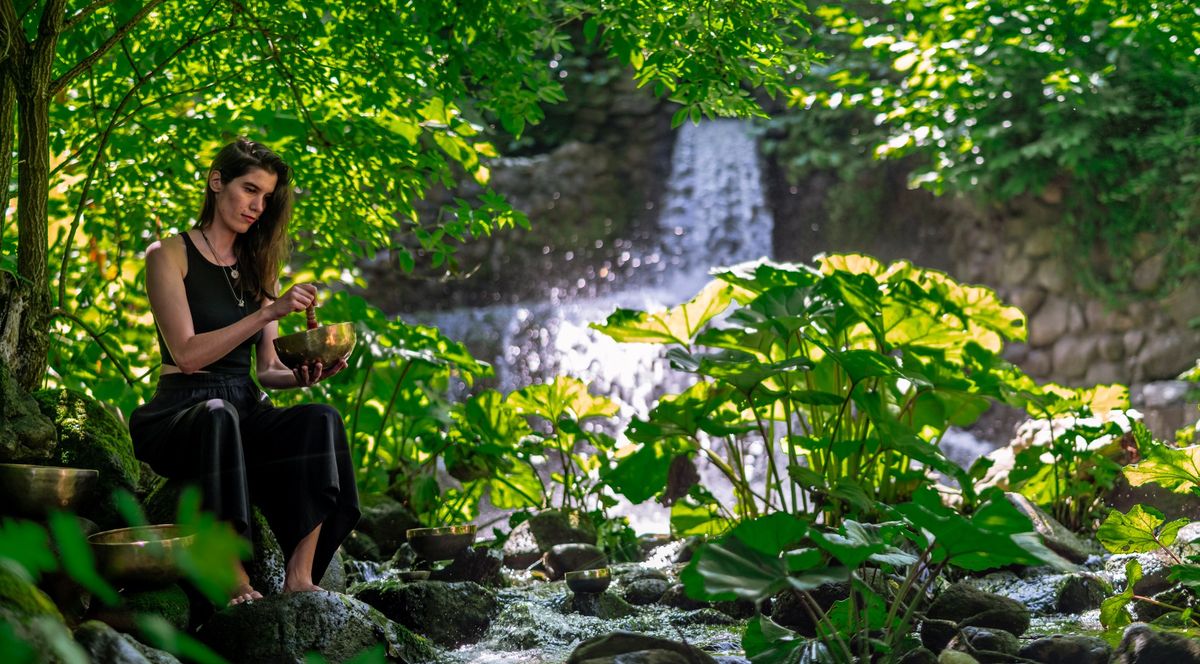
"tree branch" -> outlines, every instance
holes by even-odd
[[[25,38],[21,20],[17,15],[11,0],[0,0],[0,38],[4,40],[3,49],[0,53],[0,64],[6,63],[14,55],[23,55],[27,52],[29,45]]]
[[[127,36],[130,31],[165,0],[149,0],[145,6],[127,22],[121,26],[95,51],[79,62],[67,72],[51,82],[49,90],[51,97],[60,91],[76,76],[90,67],[101,58],[114,46]]]
[[[112,4],[116,0],[97,0],[75,13],[62,27],[62,32],[67,32],[75,27],[97,10]]]
[[[88,195],[98,167],[102,160],[109,137],[122,117],[121,113],[124,107],[134,96],[143,84],[152,78],[177,56],[192,46],[205,38],[229,29],[228,24],[194,35],[150,69],[132,85],[113,112],[113,116],[99,139],[96,153],[83,184],[78,205],[66,240],[59,278],[59,302],[65,301],[67,267],[71,254],[71,246],[88,199]]]
[[[61,308],[55,308],[51,313],[51,318],[65,318],[73,322],[86,332],[95,341],[109,358],[120,372],[128,385],[133,385],[136,381],[121,361],[121,359],[106,346],[102,338],[103,336],[90,328],[83,320],[74,314]]]

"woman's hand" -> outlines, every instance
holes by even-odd
[[[263,309],[268,313],[271,321],[275,321],[291,313],[304,310],[315,303],[318,290],[316,285],[307,283],[294,284],[276,300]]]
[[[307,387],[337,374],[348,366],[346,361],[343,357],[326,369],[320,361],[307,364],[302,364],[293,370],[297,383],[297,387]]]

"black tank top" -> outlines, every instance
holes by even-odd
[[[255,296],[241,289],[241,283],[229,277],[229,270],[208,261],[194,245],[187,232],[181,234],[186,248],[187,262],[187,273],[184,279],[186,297],[191,313],[195,333],[200,334],[229,326],[259,309],[259,304]],[[203,371],[225,374],[248,375],[251,367],[251,348],[257,344],[263,334],[260,330],[220,359],[202,368]],[[176,365],[161,334],[156,323],[160,353],[164,364]],[[244,299],[245,307],[239,307],[231,289],[230,283]]]

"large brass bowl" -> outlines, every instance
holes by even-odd
[[[564,576],[569,589],[576,593],[600,593],[605,591],[611,583],[611,575],[608,567],[601,568],[566,572]]]
[[[476,535],[476,525],[460,525],[434,528],[414,528],[406,531],[408,543],[418,555],[430,561],[449,560],[454,558],[460,553],[464,551],[474,542]]]
[[[51,509],[72,509],[88,496],[98,479],[98,471],[91,469],[3,463],[0,467],[0,512],[14,516],[37,518],[43,517]]]
[[[352,322],[344,322],[282,336],[275,339],[274,344],[278,357],[284,365],[292,370],[304,364],[320,361],[326,368],[344,358],[348,357],[356,342],[355,329]]]
[[[100,574],[115,584],[147,586],[165,585],[173,582],[181,576],[178,559],[180,553],[194,542],[195,535],[184,531],[183,527],[173,524],[163,524],[110,530],[93,534],[89,538]]]

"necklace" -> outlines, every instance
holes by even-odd
[[[244,308],[244,296],[240,297],[234,288],[229,274],[226,273],[226,266],[218,263],[221,272],[224,277],[235,300],[240,308]],[[200,232],[207,246],[215,259],[219,260],[215,250],[201,227]],[[235,263],[230,271],[232,275],[233,280],[237,280],[240,274],[237,268],[237,263]]]

